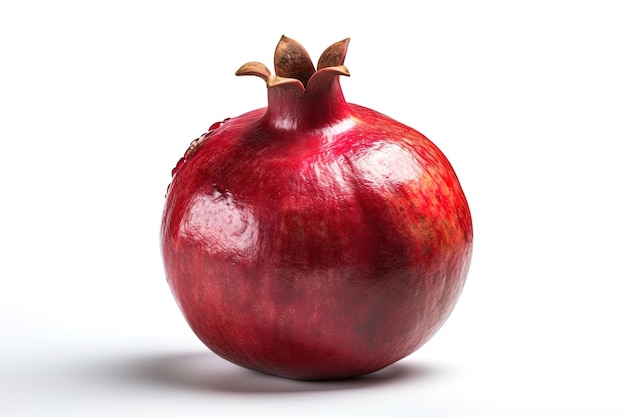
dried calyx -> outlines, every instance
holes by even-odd
[[[274,64],[276,75],[272,75],[269,69],[263,64],[259,62],[249,62],[240,67],[235,75],[255,75],[265,80],[268,88],[286,84],[299,84],[304,91],[312,80],[317,78],[317,74],[324,73],[349,76],[349,70],[343,65],[346,56],[349,38],[335,43],[328,47],[320,56],[316,70],[308,53],[300,43],[283,35],[276,48],[274,59]]]

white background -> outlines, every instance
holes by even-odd
[[[286,415],[553,416],[625,416],[625,228],[626,14],[620,1],[365,2],[318,1],[305,3],[261,1],[2,1],[0,9],[0,416]],[[221,360],[202,346],[183,321],[165,282],[159,248],[160,217],[171,169],[189,144],[214,122],[265,105],[266,91],[261,79],[234,77],[234,71],[246,61],[259,60],[271,66],[274,48],[282,33],[302,42],[315,60],[327,45],[349,36],[352,40],[346,63],[353,76],[341,80],[347,100],[381,111],[427,134],[450,158],[464,186],[474,217],[476,250],[465,291],[449,322],[424,348],[386,370],[359,380],[328,383],[297,382],[251,373]]]

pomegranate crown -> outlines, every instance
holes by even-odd
[[[244,64],[237,70],[236,75],[253,75],[264,79],[268,88],[287,84],[300,86],[305,91],[309,83],[321,73],[350,76],[349,71],[343,64],[346,56],[349,38],[337,42],[328,47],[319,58],[316,70],[309,55],[303,46],[298,42],[283,35],[276,48],[274,58],[275,76],[270,71],[264,64],[255,61]]]

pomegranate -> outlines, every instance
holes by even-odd
[[[245,64],[235,74],[260,76],[267,84],[268,106],[216,124],[194,141],[176,167],[166,198],[161,231],[162,254],[168,283],[191,329],[207,347],[224,358],[246,368],[294,379],[314,380],[352,377],[377,371],[411,354],[433,336],[450,314],[464,285],[471,257],[473,233],[468,204],[453,168],[440,150],[421,133],[378,112],[345,101],[338,79],[350,74],[344,65],[349,39],[337,42],[322,52],[316,70],[308,54],[298,42],[283,36],[275,51],[275,76],[258,61]]]

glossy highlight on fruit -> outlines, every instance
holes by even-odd
[[[250,369],[294,379],[313,380],[354,377],[377,371],[411,354],[433,336],[450,314],[462,290],[470,264],[473,235],[470,210],[454,170],[442,152],[421,133],[373,110],[345,102],[339,79],[350,74],[344,64],[349,39],[335,43],[323,52],[316,68],[300,43],[283,36],[275,51],[275,76],[258,61],[242,65],[236,75],[255,75],[267,83],[268,106],[217,123],[193,143],[176,166],[166,199],[161,231],[162,254],[168,283],[191,329],[206,346],[225,359]]]

